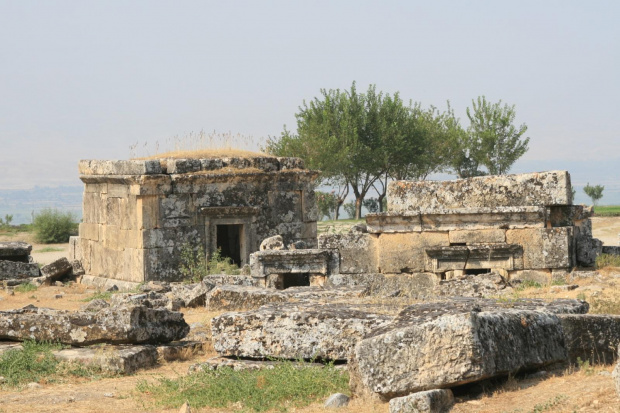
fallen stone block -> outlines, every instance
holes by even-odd
[[[190,308],[205,306],[207,293],[215,287],[215,284],[214,284],[203,281],[195,284],[185,285],[171,285],[171,291],[166,295],[170,298],[182,301],[182,306]]]
[[[284,363],[292,363],[293,366],[297,368],[324,368],[325,364],[313,362],[309,362],[273,360],[262,360],[242,359],[234,357],[229,357],[215,356],[217,357],[212,357],[203,362],[191,365],[188,370],[189,373],[200,371],[215,370],[226,368],[230,368],[236,371],[253,370],[259,370],[272,369]],[[346,368],[346,364],[335,365],[335,368],[340,369]]]
[[[102,299],[94,299],[85,304],[80,307],[79,311],[97,312],[105,308],[110,307],[110,304],[106,301]]]
[[[216,274],[208,275],[203,278],[203,282],[208,285],[212,285],[216,286],[221,285],[233,285],[254,286],[254,281],[252,276],[246,275],[238,275]]]
[[[411,394],[407,396],[391,399],[389,403],[389,413],[448,413],[454,404],[454,397],[452,391],[448,389],[435,389]]]
[[[31,278],[38,277],[40,272],[38,265],[34,263],[29,263],[12,261],[8,261],[0,260],[0,280],[26,279]]]
[[[617,350],[620,343],[620,316],[612,315],[576,314],[564,314],[559,316],[564,333],[569,359],[573,363],[577,362],[577,357],[583,361],[588,361],[592,364],[613,364],[617,359]]]
[[[41,272],[42,276],[45,277],[47,283],[51,283],[58,280],[64,276],[69,274],[72,272],[73,268],[72,264],[68,260],[67,258],[63,257],[49,264],[42,267]]]
[[[72,262],[71,260],[72,271],[72,275],[76,277],[77,277],[81,276],[85,274],[85,271],[80,260],[74,260]]]
[[[226,313],[214,318],[212,322],[212,334],[215,350],[221,355],[260,358],[309,359],[346,360],[354,345],[373,330],[390,322],[393,317],[368,311],[342,304],[286,303],[266,305],[254,311]]]
[[[120,344],[164,343],[181,339],[189,333],[189,326],[183,318],[183,314],[162,309],[154,309],[141,306],[107,307],[97,312],[75,312],[34,307],[29,306],[18,310],[6,311],[0,311],[0,339],[16,341],[32,340],[56,342],[78,346],[85,346],[99,343]]]
[[[386,400],[425,390],[455,386],[517,371],[521,369],[539,367],[547,364],[566,360],[567,355],[561,323],[553,311],[568,311],[566,303],[554,306],[548,305],[536,310],[536,301],[530,300],[508,304],[513,308],[502,308],[506,303],[483,300],[463,299],[409,306],[392,323],[377,329],[355,346],[349,365],[351,375],[350,384],[353,392],[357,394],[370,394]]]
[[[29,257],[33,246],[25,242],[17,241],[11,241],[9,242],[0,242],[0,260],[7,261],[21,262],[25,263],[29,263],[30,261]]]
[[[251,287],[232,285],[222,285],[215,288],[209,292],[206,301],[206,306],[209,311],[228,311],[249,310],[258,308],[266,304],[284,302],[288,300],[287,296],[278,290],[255,287]]]
[[[127,293],[123,293],[113,294],[110,300],[110,306],[138,305],[150,308],[165,308],[170,304],[171,300],[165,295],[153,292],[141,293],[137,294]]]
[[[318,300],[327,301],[336,299],[359,298],[366,296],[368,293],[368,287],[362,286],[346,286],[342,287],[292,287],[279,291],[291,300]]]
[[[103,371],[116,374],[132,374],[138,370],[152,367],[157,364],[157,351],[154,346],[146,345],[140,346],[113,346],[69,348],[53,351],[53,355],[59,360],[67,362],[75,362],[99,368]]]

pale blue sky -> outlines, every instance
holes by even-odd
[[[348,88],[354,79],[362,90],[372,83],[385,92],[400,91],[403,98],[443,108],[448,99],[465,123],[465,107],[478,95],[516,105],[517,121],[529,124],[530,150],[512,171],[569,168],[575,184],[604,183],[607,187],[603,201],[620,203],[620,121],[618,100],[620,95],[620,2],[616,1],[236,1],[86,1],[56,1],[0,0],[0,188],[25,188],[37,185],[81,184],[77,178],[77,161],[84,158],[129,158],[131,143],[162,142],[192,131],[231,131],[259,139],[280,133],[284,124],[294,129],[294,114],[302,100],[317,96],[320,88]]]

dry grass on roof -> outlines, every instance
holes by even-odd
[[[184,150],[172,151],[146,157],[134,158],[138,160],[163,159],[198,159],[221,158],[225,157],[244,158],[268,157],[273,156],[262,152],[256,152],[239,149],[229,148],[221,148],[217,149]]]

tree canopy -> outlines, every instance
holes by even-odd
[[[598,206],[598,202],[603,196],[603,194],[604,186],[600,185],[591,186],[589,183],[583,188],[585,193],[590,197],[592,201],[594,206]]]
[[[280,156],[296,156],[304,159],[308,167],[322,171],[322,182],[335,187],[336,219],[350,189],[355,197],[355,217],[360,218],[364,199],[372,187],[377,191],[379,211],[383,208],[388,180],[424,180],[431,174],[438,172],[453,172],[461,178],[486,174],[505,174],[519,157],[527,151],[529,138],[521,139],[528,127],[524,124],[518,127],[513,125],[515,114],[514,106],[488,102],[484,96],[472,102],[472,109],[466,109],[470,124],[465,130],[449,104],[445,113],[434,107],[424,109],[420,103],[404,103],[398,92],[392,95],[377,91],[372,84],[365,93],[359,93],[354,82],[348,90],[321,89],[320,96],[302,104],[296,113],[297,129],[296,134],[285,128],[279,137],[269,137],[265,151]]]

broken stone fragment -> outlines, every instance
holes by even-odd
[[[45,279],[47,283],[52,283],[58,280],[64,276],[71,273],[73,267],[67,258],[63,257],[41,268],[41,274]]]
[[[164,343],[181,339],[189,333],[189,327],[183,318],[183,314],[162,309],[153,309],[141,306],[108,307],[95,312],[75,312],[34,307],[29,306],[19,310],[5,311],[0,311],[0,339],[19,341],[29,340],[58,342],[71,345],[82,346],[100,343],[119,344]]]
[[[354,393],[375,395],[384,401],[424,390],[451,387],[517,371],[523,368],[534,368],[547,364],[565,360],[567,356],[561,324],[557,316],[548,312],[525,310],[493,310],[487,311],[477,308],[469,312],[447,313],[439,310],[434,313],[417,312],[401,314],[394,322],[375,331],[356,345],[349,363],[351,388]]]
[[[25,242],[17,241],[11,241],[9,242],[0,242],[0,260],[22,262],[26,263],[30,262],[29,260],[29,256],[33,246]]]
[[[435,389],[411,394],[407,396],[391,399],[389,403],[389,413],[448,413],[454,404],[454,397],[452,391],[448,389]]]
[[[8,261],[0,260],[0,280],[7,280],[24,279],[38,277],[40,272],[38,265],[33,263],[18,262],[12,261]]]
[[[277,235],[265,239],[261,242],[259,250],[261,251],[272,250],[281,250],[285,249],[283,237],[281,235]]]
[[[137,294],[127,293],[120,293],[112,295],[110,302],[110,306],[137,305],[144,306],[150,308],[165,308],[170,305],[171,299],[162,294],[154,292],[147,293],[141,293]]]
[[[226,313],[212,319],[212,333],[215,350],[221,355],[260,358],[271,357],[297,360],[306,359],[346,360],[353,346],[375,328],[386,325],[393,317],[362,310],[354,305],[339,304],[293,303],[266,305],[254,311]]]

